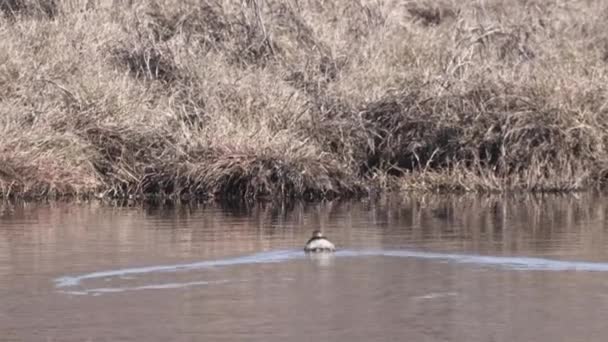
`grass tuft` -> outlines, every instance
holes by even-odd
[[[423,3],[416,2],[409,5],[407,10],[415,22],[419,22],[426,26],[434,25],[438,25],[447,20],[458,18],[458,11],[446,3],[429,2]]]
[[[59,7],[55,0],[0,0],[0,12],[7,18],[15,20],[17,16],[29,16],[44,19],[52,19],[58,15]]]

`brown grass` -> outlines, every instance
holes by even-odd
[[[36,17],[40,19],[51,19],[58,15],[59,6],[57,0],[0,0],[0,13],[6,17],[4,18],[15,19],[19,16],[27,16]]]
[[[68,1],[0,0],[0,189],[1,195],[38,197],[68,195],[138,198],[148,197],[249,199],[322,198],[345,197],[390,190],[499,192],[508,191],[576,191],[604,185],[608,173],[607,41],[605,18],[608,4],[598,0],[577,0],[564,3],[540,1],[378,1],[342,2],[253,0],[249,1],[149,1],[72,0]]]

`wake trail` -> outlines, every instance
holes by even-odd
[[[91,289],[71,290],[65,289],[80,286],[85,280],[133,277],[140,275],[171,272],[186,272],[200,269],[269,263],[278,263],[307,258],[307,254],[300,250],[279,250],[237,257],[180,264],[151,266],[108,270],[69,276],[65,276],[54,279],[56,288],[62,292],[74,294],[94,294],[140,290],[187,287],[227,283],[231,280],[159,284],[155,284],[133,287],[115,287]],[[338,258],[373,257],[410,258],[462,264],[495,267],[514,270],[541,271],[572,271],[595,272],[608,272],[608,263],[598,262],[571,261],[529,257],[511,257],[425,252],[409,250],[341,250],[327,256]]]

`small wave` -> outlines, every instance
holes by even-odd
[[[192,282],[152,284],[140,286],[126,287],[115,287],[95,288],[79,290],[75,290],[59,291],[62,293],[73,295],[98,295],[106,293],[117,293],[131,291],[151,290],[168,289],[173,289],[191,287],[213,285],[242,282],[247,280],[219,280],[217,281],[200,281]]]
[[[436,292],[438,293],[433,292],[435,293],[430,293],[428,294],[415,297],[413,297],[413,299],[424,300],[428,300],[442,298],[447,297],[458,296],[458,293],[454,292]]]
[[[474,265],[497,267],[515,270],[542,271],[569,271],[608,272],[608,263],[575,261],[555,260],[543,258],[521,257],[509,257],[440,253],[425,252],[406,250],[342,250],[334,253],[334,257],[369,257],[378,256],[423,259]],[[303,259],[307,256],[302,250],[284,250],[260,253],[239,257],[205,261],[183,264],[165,265],[109,270],[77,275],[60,277],[55,279],[55,285],[57,289],[80,286],[84,280],[120,278],[118,279],[133,278],[139,275],[169,272],[182,272],[208,268],[251,264],[284,262],[299,259]],[[76,294],[96,294],[137,290],[156,289],[163,289],[214,284],[221,284],[226,281],[215,282],[199,281],[197,282],[161,284],[133,287],[115,287],[88,289],[61,292]]]
[[[459,254],[424,252],[405,250],[382,250],[360,251],[353,251],[345,250],[339,254],[343,256],[378,256],[427,259],[466,264],[491,266],[519,270],[542,271],[569,271],[608,272],[608,263],[598,262],[571,261],[529,257],[512,257],[490,256]]]
[[[165,265],[152,266],[101,271],[80,275],[59,277],[55,279],[56,287],[58,288],[76,286],[85,280],[104,278],[126,277],[144,274],[157,273],[186,271],[216,267],[262,263],[283,262],[292,259],[305,257],[303,252],[291,250],[292,251],[277,251],[260,253],[247,256],[233,258],[214,260],[183,264]]]

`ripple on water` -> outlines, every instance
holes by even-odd
[[[240,280],[228,279],[211,281],[177,282],[124,287],[87,288],[81,284],[86,280],[101,279],[110,280],[114,278],[125,279],[125,278],[134,279],[138,275],[169,272],[184,272],[214,267],[226,267],[238,265],[285,262],[298,259],[304,259],[307,255],[299,250],[282,250],[259,253],[245,256],[183,264],[149,266],[145,267],[119,269],[102,271],[78,275],[55,278],[55,286],[59,292],[76,295],[115,293],[128,291],[172,289],[199,286],[219,285],[236,282],[242,282],[247,280]],[[424,252],[407,250],[342,250],[332,254],[336,257],[342,258],[351,257],[369,257],[376,256],[423,259],[472,265],[503,268],[513,270],[542,271],[567,271],[608,272],[608,263],[556,260],[543,258],[521,257],[506,257]],[[66,289],[80,286],[79,289]]]

